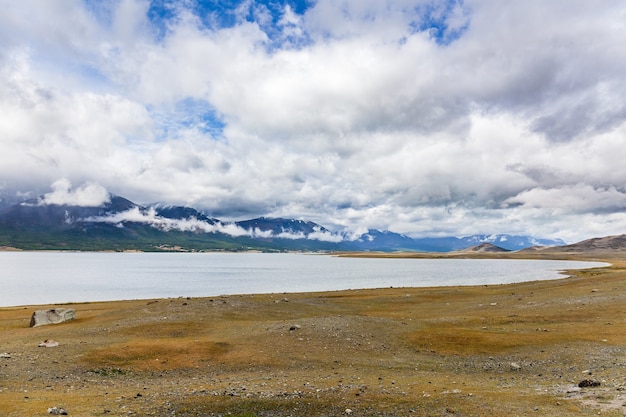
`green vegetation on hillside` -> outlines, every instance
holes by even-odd
[[[12,247],[24,250],[68,250],[91,251],[127,251],[131,250],[144,251],[242,251],[255,250],[267,252],[285,251],[285,247],[306,251],[322,251],[328,249],[328,245],[324,242],[312,240],[291,240],[287,242],[283,239],[254,239],[247,237],[232,237],[227,235],[215,233],[203,233],[172,231],[167,232],[148,226],[118,228],[110,225],[103,227],[93,227],[81,229],[71,228],[57,231],[39,230],[35,228],[14,228],[0,225],[0,246]]]

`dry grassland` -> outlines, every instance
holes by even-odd
[[[431,288],[394,288],[321,293],[226,296],[208,298],[148,300],[0,309],[0,416],[45,416],[49,407],[62,407],[72,416],[357,416],[622,416],[626,414],[626,262],[613,258],[611,267],[571,272],[568,279],[507,285]],[[63,324],[28,328],[32,311],[50,307],[75,307],[77,319]],[[598,380],[601,386],[579,389],[577,384],[584,379]],[[61,344],[55,348],[38,348],[38,342],[52,338]]]

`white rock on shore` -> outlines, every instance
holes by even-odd
[[[30,323],[30,327],[35,327],[45,325],[62,323],[63,322],[75,319],[75,309],[55,308],[56,309],[42,310],[35,311],[31,317]]]

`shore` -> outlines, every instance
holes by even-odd
[[[570,278],[503,285],[418,288],[394,288],[316,293],[226,296],[207,298],[183,298],[0,308],[0,414],[4,416],[43,416],[54,406],[76,416],[128,415],[181,416],[431,416],[435,415],[490,416],[536,415],[551,416],[624,415],[626,399],[626,262],[607,254],[597,260],[613,263],[611,267],[571,271]],[[75,308],[77,319],[61,324],[29,328],[30,316],[34,310],[57,307]],[[58,342],[59,347],[43,348],[37,344],[49,338]],[[593,381],[595,386],[579,388],[582,380]],[[576,254],[567,259],[586,260]]]

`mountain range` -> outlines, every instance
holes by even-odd
[[[162,203],[142,206],[120,196],[110,195],[107,201],[99,205],[54,204],[41,197],[30,199],[4,209],[0,213],[0,246],[28,249],[109,250],[223,250],[234,251],[249,250],[272,251],[405,251],[446,252],[464,249],[487,243],[506,250],[518,250],[530,247],[564,245],[564,241],[502,234],[494,235],[476,235],[464,237],[446,237],[416,238],[388,231],[370,230],[358,237],[344,232],[334,232],[314,222],[294,219],[262,217],[243,221],[228,222],[208,216],[192,207],[175,206]]]

